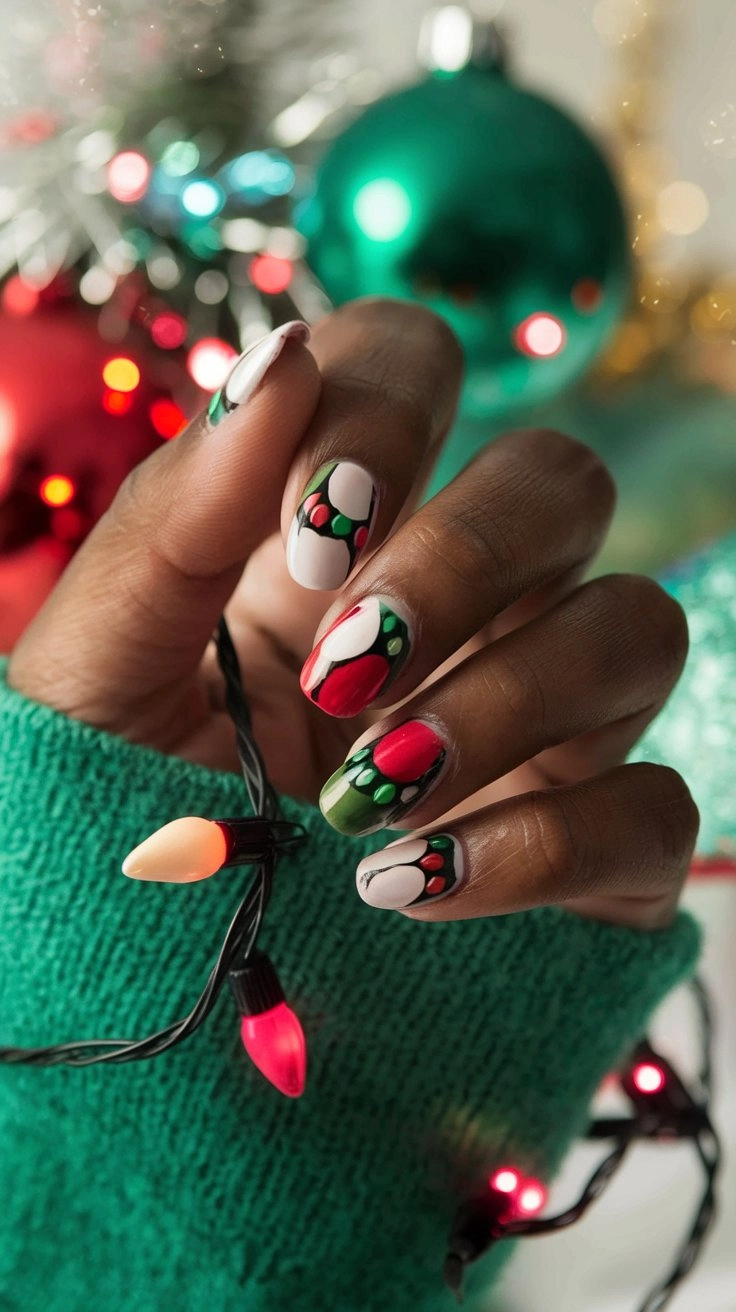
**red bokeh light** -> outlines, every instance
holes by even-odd
[[[103,407],[109,414],[119,416],[128,413],[132,407],[134,399],[133,394],[107,389],[103,395],[102,401]]]
[[[540,312],[531,315],[519,324],[514,334],[514,340],[517,347],[523,354],[535,358],[550,358],[560,353],[564,347],[567,339],[566,331],[561,321],[551,314]]]
[[[572,289],[571,298],[575,308],[582,313],[592,313],[598,309],[603,299],[603,287],[597,279],[590,277],[586,277],[577,281]]]
[[[167,440],[176,437],[188,422],[186,417],[178,405],[173,401],[167,398],[159,398],[150,403],[149,414],[153,427],[160,437]]]
[[[56,507],[65,505],[72,500],[76,491],[76,487],[72,479],[64,475],[54,474],[43,479],[39,489],[39,495],[46,505]]]
[[[634,1069],[632,1075],[633,1082],[638,1091],[644,1094],[652,1094],[661,1090],[665,1083],[665,1075],[661,1068],[652,1063],[646,1062],[637,1065]]]
[[[123,203],[133,203],[141,199],[147,190],[152,168],[147,159],[137,151],[124,151],[114,156],[107,166],[107,179],[108,189],[113,198]]]
[[[31,314],[38,306],[40,298],[39,291],[26,283],[21,276],[16,274],[9,278],[2,290],[1,299],[2,307],[5,312],[16,317],[24,317]]]
[[[526,1180],[516,1199],[516,1205],[518,1212],[527,1217],[536,1215],[544,1208],[547,1198],[547,1192],[544,1186],[538,1181],[530,1178]]]
[[[171,350],[178,348],[183,344],[186,338],[188,329],[187,321],[180,315],[172,311],[163,311],[156,315],[151,324],[150,331],[151,337],[156,346],[162,349]]]
[[[200,388],[206,391],[214,392],[224,383],[238,354],[229,344],[219,338],[203,338],[193,346],[187,357],[187,367],[190,375]]]
[[[254,257],[249,266],[249,275],[256,288],[264,294],[278,294],[284,292],[290,284],[293,274],[293,265],[291,261],[285,258],[267,254],[262,254]]]
[[[517,1171],[507,1167],[498,1169],[491,1177],[489,1183],[491,1188],[498,1192],[510,1194],[514,1192],[520,1183],[520,1177]]]

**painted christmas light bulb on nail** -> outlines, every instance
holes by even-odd
[[[459,843],[448,834],[436,834],[406,840],[366,857],[359,863],[356,873],[356,885],[361,898],[371,906],[384,909],[402,909],[441,899],[458,887],[462,880],[464,871],[463,854]]]
[[[386,690],[402,670],[410,653],[411,639],[408,623],[393,609],[393,604],[374,596],[364,599],[337,619],[315,647],[305,663],[300,678],[301,688],[307,697],[328,714],[342,717],[355,716]]]
[[[319,798],[320,809],[330,824],[341,832],[352,835],[367,834],[395,822],[421,802],[437,780],[447,757],[446,745],[431,726],[419,720],[409,720],[391,730],[370,744],[355,751],[324,785]]]
[[[286,548],[288,569],[295,581],[308,589],[331,590],[339,588],[351,572],[368,541],[377,505],[377,489],[366,469],[350,461],[334,461],[322,466],[306,486],[290,529]]]

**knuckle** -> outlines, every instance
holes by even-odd
[[[682,608],[655,580],[643,575],[621,573],[604,576],[587,585],[598,604],[612,621],[635,636],[640,659],[645,661],[656,675],[658,686],[670,688],[676,683],[686,660],[689,642],[687,620]]]
[[[529,870],[533,876],[540,898],[558,899],[563,891],[575,880],[575,873],[580,864],[579,844],[571,828],[568,814],[554,792],[535,792],[528,795],[528,803],[523,820],[524,830],[524,848]]]

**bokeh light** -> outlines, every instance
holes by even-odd
[[[166,440],[174,438],[186,425],[188,420],[180,408],[172,399],[161,397],[153,401],[149,408],[149,415],[152,425],[159,436]]]
[[[547,1191],[541,1183],[530,1178],[525,1183],[516,1200],[516,1205],[519,1212],[526,1216],[533,1216],[537,1214],[544,1208],[547,1197]]]
[[[1,302],[3,310],[7,313],[16,317],[24,317],[30,314],[37,308],[40,298],[39,291],[30,285],[18,274],[9,277],[2,290]]]
[[[134,203],[142,198],[146,193],[151,173],[150,163],[143,155],[135,151],[123,151],[114,156],[107,166],[107,183],[110,194],[121,203]]]
[[[494,1173],[489,1182],[491,1188],[498,1192],[512,1194],[519,1184],[520,1180],[519,1173],[511,1168],[501,1168]]]
[[[653,1094],[662,1089],[665,1083],[665,1076],[661,1068],[652,1063],[641,1063],[635,1067],[632,1077],[634,1085],[642,1094]]]
[[[167,146],[160,159],[160,167],[171,177],[183,177],[194,171],[198,166],[200,158],[200,153],[196,143],[189,141],[174,141]]]
[[[224,383],[238,354],[228,343],[218,338],[203,338],[190,350],[187,360],[187,367],[191,377],[202,390],[213,392]]]
[[[514,340],[518,349],[527,356],[538,358],[550,358],[559,354],[566,343],[566,331],[560,320],[547,312],[539,312],[531,315],[518,326],[514,334]]]
[[[685,236],[690,235],[702,227],[709,217],[710,208],[707,196],[701,187],[691,182],[679,180],[670,184],[661,191],[657,199],[657,218],[662,228],[671,235]]]
[[[164,350],[172,350],[181,346],[186,339],[188,328],[187,321],[182,315],[170,310],[165,310],[155,315],[150,327],[151,337],[155,345]]]
[[[115,357],[107,362],[103,368],[102,374],[103,380],[107,387],[113,391],[125,393],[134,391],[140,382],[140,370],[134,361],[126,357]]]
[[[264,150],[249,152],[237,158],[228,166],[227,175],[228,184],[232,189],[246,193],[246,198],[254,202],[288,194],[292,190],[295,180],[295,170],[290,161],[278,152]]]
[[[255,287],[264,294],[279,294],[285,291],[290,284],[293,274],[293,266],[290,260],[267,254],[255,256],[249,266],[249,275]]]
[[[108,389],[103,393],[102,404],[106,412],[112,415],[119,416],[123,415],[129,412],[133,406],[134,398],[133,392],[125,392]]]
[[[211,218],[218,214],[225,204],[225,194],[222,188],[215,182],[209,179],[198,179],[187,184],[182,191],[180,200],[183,208],[190,216],[197,218]]]
[[[39,489],[39,495],[46,505],[55,507],[65,505],[73,499],[76,491],[76,487],[72,479],[65,475],[53,474],[43,479]]]
[[[375,241],[391,241],[402,235],[406,229],[411,219],[411,202],[404,188],[392,179],[384,178],[375,180],[365,185],[358,191],[353,204],[353,212],[357,223],[364,235]]]

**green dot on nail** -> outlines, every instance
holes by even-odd
[[[449,837],[443,836],[440,836],[429,839],[429,845],[435,849],[446,849],[452,846],[452,841]]]
[[[348,536],[352,529],[352,522],[346,515],[338,514],[331,520],[331,528],[333,533],[338,536]]]
[[[403,640],[399,637],[394,637],[387,644],[387,651],[390,656],[395,656],[403,649]]]
[[[390,632],[395,629],[398,623],[398,619],[396,615],[389,613],[384,617],[382,625],[384,632]]]
[[[373,782],[377,775],[377,771],[372,768],[362,769],[360,774],[356,777],[355,782],[356,786],[364,786]]]
[[[373,800],[379,804],[386,804],[391,802],[394,798],[396,794],[396,787],[392,784],[383,784],[373,792]]]
[[[364,747],[353,754],[350,761],[356,762],[360,761],[364,759],[369,755],[370,751],[370,747]]]

